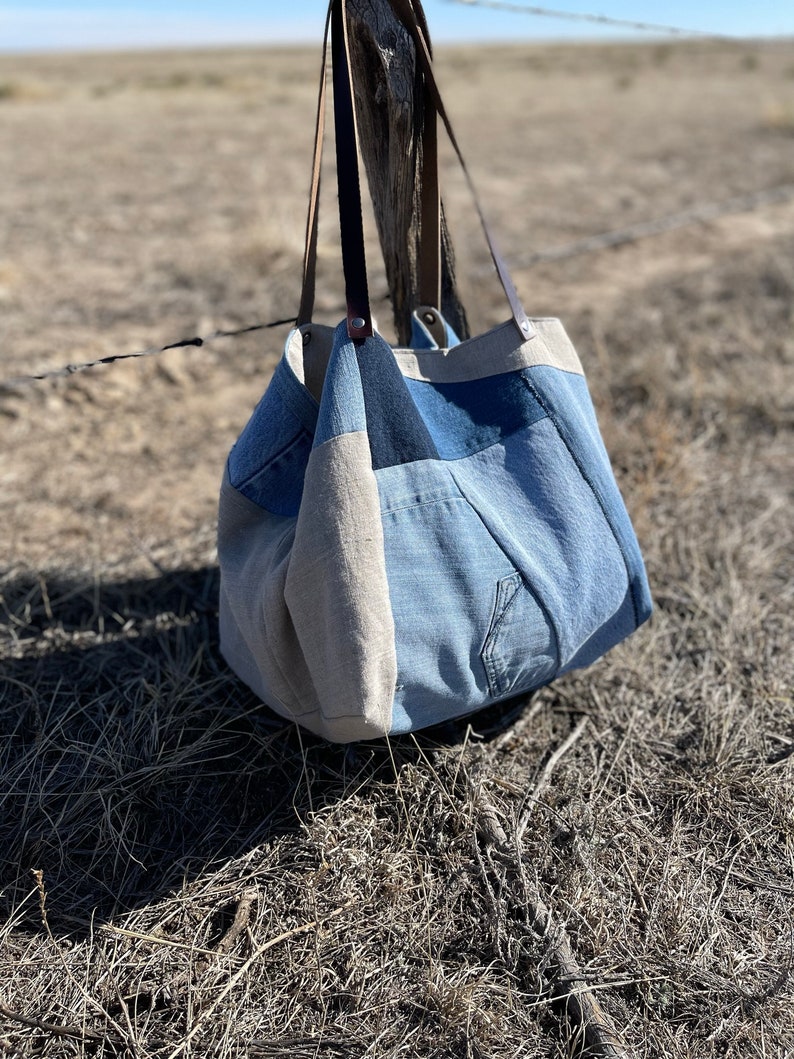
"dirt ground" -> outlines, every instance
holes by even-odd
[[[283,327],[33,384],[20,375],[292,316],[297,307],[318,58],[316,51],[239,50],[0,58],[0,897],[0,1053],[10,1058],[179,1059],[568,1059],[588,1053],[552,990],[556,939],[564,928],[580,970],[567,991],[597,996],[634,1059],[790,1059],[794,1054],[794,520],[794,193],[624,245],[531,264],[532,254],[689,209],[794,184],[794,41],[441,49],[438,76],[488,214],[530,313],[561,316],[580,351],[613,462],[645,555],[656,607],[651,622],[597,664],[529,697],[420,737],[339,749],[302,735],[263,708],[221,662],[217,641],[216,506],[224,458],[263,390],[287,333]],[[507,316],[463,182],[446,149],[442,175],[464,299],[477,331]],[[319,319],[336,322],[342,306],[334,195],[327,180],[320,240]],[[371,287],[386,293],[370,223]],[[551,911],[545,928],[530,911],[539,896]]]

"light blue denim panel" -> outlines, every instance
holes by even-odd
[[[404,732],[480,709],[484,704],[551,681],[557,668],[556,642],[545,614],[515,568],[456,485],[444,461],[428,460],[381,469],[376,472],[382,505],[387,574],[395,627],[398,673],[392,732]]]
[[[286,360],[281,359],[267,389],[229,455],[228,470],[231,484],[248,499],[260,507],[277,515],[297,516],[302,494],[305,469],[312,446],[311,428],[317,413],[316,404],[295,377]]]
[[[550,419],[545,418],[489,449],[448,465],[460,488],[533,591],[555,628],[561,666],[568,665],[602,626],[623,611],[629,588],[624,558],[599,503]],[[619,639],[610,625],[610,647]],[[633,614],[622,635],[634,629]]]
[[[584,378],[548,367],[539,366],[526,369],[522,374],[538,399],[552,418],[586,478],[590,481],[620,544],[626,563],[635,615],[635,627],[647,620],[652,610],[652,602],[646,573],[636,536],[614,477],[613,471],[601,437],[591,399]]]
[[[582,646],[576,653],[560,670],[558,675],[590,665],[599,659],[609,650],[636,629],[635,608],[632,593],[628,591],[620,607]]]
[[[348,337],[346,320],[337,327],[334,335],[333,348],[327,367],[315,437],[315,446],[319,446],[334,437],[344,434],[365,431],[367,427],[365,406],[357,360],[355,343]],[[377,336],[365,340],[364,346],[384,341]]]

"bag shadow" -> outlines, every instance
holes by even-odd
[[[48,924],[54,934],[84,935],[95,921],[106,921],[171,894],[218,863],[241,856],[283,834],[299,830],[308,813],[335,804],[353,789],[360,795],[375,784],[391,781],[402,764],[419,761],[437,747],[463,744],[470,732],[466,718],[413,736],[340,747],[302,732],[262,705],[228,668],[219,654],[217,626],[218,569],[210,566],[166,572],[159,577],[97,582],[85,577],[22,573],[0,581],[0,887],[7,920],[41,929],[40,899],[45,892]],[[479,713],[477,727],[486,739],[498,734],[516,714],[515,703]]]

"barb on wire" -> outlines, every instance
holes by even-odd
[[[59,368],[47,370],[37,374],[23,375],[9,378],[0,382],[0,390],[12,389],[25,384],[60,377],[67,377],[93,368],[107,365],[122,361],[154,356],[173,349],[189,347],[201,347],[206,343],[217,339],[237,337],[241,335],[294,323],[295,317],[287,319],[275,321],[264,324],[256,324],[233,330],[217,330],[205,336],[187,338],[161,346],[151,347],[131,353],[110,355],[91,361],[68,364]]]
[[[659,34],[702,37],[719,40],[736,40],[737,38],[722,34],[699,30],[618,18],[587,12],[572,12],[511,2],[507,0],[446,0],[450,2],[470,6],[476,6],[568,21],[585,22]]]

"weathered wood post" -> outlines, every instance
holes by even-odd
[[[410,312],[418,303],[418,247],[421,234],[419,216],[424,116],[424,89],[416,61],[414,44],[393,13],[388,0],[347,0],[349,36],[361,146],[393,303],[398,341],[406,344],[410,336]],[[469,335],[466,318],[456,288],[453,251],[442,213],[442,303],[440,308],[461,339]]]

